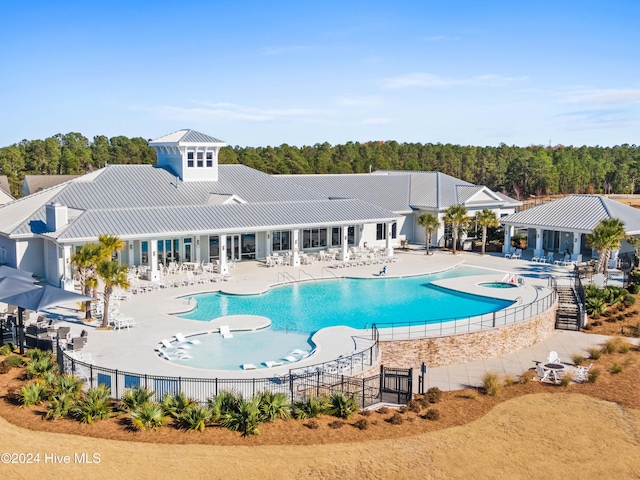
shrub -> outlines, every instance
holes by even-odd
[[[393,425],[400,425],[403,423],[403,419],[401,415],[400,414],[396,412],[390,417],[386,419],[387,422]]]
[[[435,421],[439,419],[440,415],[439,410],[435,409],[431,409],[427,410],[424,416],[424,419]]]
[[[287,396],[283,393],[275,393],[266,391],[268,392],[262,392],[258,397],[258,402],[263,421],[272,421],[276,419],[288,419],[291,415],[289,402]]]
[[[359,408],[355,396],[351,396],[347,397],[343,392],[334,392],[329,398],[329,404],[327,410],[326,410],[328,414],[344,419],[348,419],[353,413],[357,412]]]
[[[611,374],[617,374],[623,371],[624,367],[623,363],[617,362],[613,362],[608,369]]]
[[[242,395],[236,392],[222,391],[213,399],[208,401],[208,405],[214,421],[221,417],[221,416],[236,410],[243,401]]]
[[[52,359],[52,351],[41,350],[37,348],[35,348],[27,351],[25,354],[26,357],[35,362],[44,359]]]
[[[565,373],[564,373],[560,379],[560,385],[564,387],[568,386],[573,380],[573,376],[571,373],[567,372]]]
[[[332,429],[337,429],[342,427],[343,425],[344,427],[345,422],[338,420],[334,421],[333,421],[328,424],[328,427]]]
[[[576,353],[578,354],[573,354],[571,358],[574,365],[577,366],[582,365],[584,362],[584,356],[580,353]]]
[[[294,401],[292,408],[292,413],[295,419],[303,419],[314,418],[325,412],[327,407],[327,399],[324,397],[309,397],[303,400]]]
[[[368,417],[372,415],[372,411],[370,410],[361,410],[357,413],[362,416]]]
[[[470,399],[474,400],[478,398],[478,391],[474,388],[467,388],[462,391],[460,396],[464,398]]]
[[[174,395],[169,394],[165,396],[162,402],[162,407],[165,413],[169,415],[174,418],[178,419],[186,410],[197,404],[193,399],[187,397],[184,393],[180,392]]]
[[[635,283],[631,283],[627,288],[629,292],[629,293],[634,295],[640,293],[640,284]]]
[[[630,351],[631,347],[630,343],[626,341],[620,341],[618,345],[618,352],[623,354],[627,354]]]
[[[483,387],[485,394],[493,396],[497,395],[499,391],[501,386],[498,375],[495,373],[487,372],[482,378]]]
[[[527,384],[531,382],[536,376],[536,375],[535,371],[530,370],[526,370],[528,371],[523,372],[519,379],[519,383],[522,384]]]
[[[62,375],[58,375],[53,383],[53,389],[54,393],[65,394],[77,395],[81,390],[84,382],[73,375],[64,374]]]
[[[7,356],[11,354],[15,348],[16,347],[12,343],[8,343],[3,345],[0,347],[0,356]]]
[[[594,297],[587,299],[585,307],[587,312],[589,315],[598,314],[603,314],[606,308],[606,303],[604,299]]]
[[[513,375],[507,374],[504,379],[503,384],[506,387],[510,387],[514,385],[515,385],[516,381]]]
[[[310,419],[310,420],[302,424],[306,427],[310,429],[318,429],[319,427],[319,423],[314,419]]]
[[[183,412],[178,419],[181,427],[191,431],[198,431],[203,432],[205,429],[207,424],[211,421],[212,415],[210,408],[209,407],[196,404],[183,411]]]
[[[588,377],[588,382],[593,384],[594,383],[595,383],[601,374],[601,370],[598,368],[593,368],[589,370]]]
[[[591,322],[591,325],[597,327],[597,326],[601,326],[602,325],[602,321],[598,321],[600,320]],[[588,324],[584,326],[586,327],[585,328],[590,325]]]
[[[630,306],[635,305],[637,300],[635,299],[637,298],[630,294],[628,294],[624,296],[624,301],[627,307]]]
[[[220,417],[219,421],[220,425],[232,431],[236,431],[241,432],[243,437],[254,435],[259,435],[258,425],[262,422],[263,417],[259,407],[259,398],[253,398],[252,400],[242,401],[235,411],[227,413]]]
[[[592,347],[587,350],[589,354],[589,358],[592,360],[599,360],[601,357],[602,353],[600,349],[596,347]]]
[[[45,384],[39,381],[23,386],[20,390],[20,398],[22,402],[23,406],[36,405],[43,401],[46,397],[47,392]]]
[[[407,409],[412,412],[417,413],[421,412],[422,406],[419,402],[415,400],[411,400],[407,405]]]
[[[137,386],[125,392],[121,401],[121,406],[124,411],[131,411],[136,409],[142,405],[146,403],[150,402],[154,394],[154,392],[147,389]]]
[[[165,424],[168,418],[164,415],[164,411],[161,405],[155,402],[145,402],[135,407],[130,411],[131,423],[133,427],[139,430],[151,429],[155,430]]]
[[[377,412],[384,415],[389,413],[390,409],[388,407],[384,406],[377,409]]]
[[[429,403],[435,403],[439,402],[442,396],[442,391],[437,387],[432,387],[427,390],[426,395],[427,400],[428,399]]]
[[[51,356],[44,356],[39,358],[37,357],[31,360],[26,366],[25,370],[28,378],[32,378],[43,377],[44,374],[50,372],[58,372],[58,366],[55,362]]]
[[[614,353],[617,349],[617,340],[613,339],[609,339],[603,344],[601,348],[601,352],[604,354],[610,354]]]
[[[66,392],[58,392],[53,395],[48,404],[45,418],[52,420],[67,416],[74,407],[76,403],[76,395]]]
[[[364,418],[361,418],[352,425],[360,430],[366,430],[368,427],[368,420]]]
[[[75,416],[83,423],[91,424],[95,419],[106,419],[111,415],[112,409],[111,401],[110,397],[111,393],[110,388],[100,383],[97,387],[88,389],[85,393],[81,395],[71,412]]]
[[[23,366],[24,362],[23,358],[17,355],[10,355],[4,359],[3,363],[11,367],[18,367]]]

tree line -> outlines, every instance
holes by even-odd
[[[437,171],[508,194],[518,199],[533,195],[584,193],[636,193],[636,179],[640,179],[640,147],[626,144],[612,147],[590,146],[536,146],[522,147],[505,145],[480,147],[445,144],[400,143],[394,141],[352,142],[334,146],[326,142],[308,146],[297,147],[284,144],[277,147],[225,147],[220,151],[219,160],[221,164],[243,164],[270,174],[321,174],[364,173],[377,170],[410,170]],[[0,149],[0,174],[8,176],[13,194],[19,195],[24,174],[82,174],[103,167],[107,164],[153,164],[157,161],[155,152],[144,138],[94,136],[92,142],[79,133],[72,132],[38,140],[28,140]]]

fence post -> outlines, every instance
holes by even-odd
[[[496,323],[496,313],[494,310],[493,314],[492,323],[492,327],[494,327],[495,329]]]
[[[293,376],[290,369],[289,372],[289,384],[291,401],[293,404],[294,398],[293,377]]]
[[[117,368],[115,371],[115,388],[116,398],[120,399],[120,395],[118,394],[119,390],[118,388],[119,382],[118,383],[119,374]]]

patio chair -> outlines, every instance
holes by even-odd
[[[546,381],[551,381],[550,374],[551,374],[551,370],[544,369],[542,365],[538,364],[540,365],[536,365],[535,370],[539,378],[539,381],[543,382]]]
[[[286,355],[288,356],[284,356],[283,359],[284,360],[288,362],[293,363],[298,361],[301,359],[298,357],[296,357],[292,355]]]
[[[574,379],[576,382],[580,382],[582,383],[588,380],[588,374],[593,364],[592,362],[588,367],[582,366],[576,366],[574,370]]]
[[[283,365],[283,362],[277,361],[266,361],[262,363],[268,368],[272,368],[274,367]]]
[[[550,252],[547,256],[545,260],[545,263],[552,264],[554,263],[554,253],[552,252]]]
[[[224,326],[220,326],[219,329],[221,335],[223,339],[233,338],[233,334],[232,334],[228,325],[222,325]]]
[[[545,252],[543,251],[541,256],[536,256],[532,257],[531,261],[534,262],[543,262],[544,264],[546,257]]]
[[[247,364],[242,364],[243,371],[244,370],[255,370],[256,368],[256,366],[254,364],[250,363],[245,363]]]
[[[201,343],[200,340],[196,339],[188,339],[180,332],[174,335],[174,336],[179,343],[183,344],[187,343],[189,344],[196,345]]]
[[[522,251],[522,249],[516,249],[516,251],[512,254],[510,258],[513,259],[521,259]]]
[[[558,353],[555,351],[550,351],[549,355],[547,359],[547,363],[560,363],[560,359]]]

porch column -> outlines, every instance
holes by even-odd
[[[608,267],[609,269],[613,269],[617,268],[617,262],[620,251],[620,249],[615,249],[617,250],[612,250]]]
[[[134,241],[130,239],[127,243],[128,258],[127,262],[129,266],[133,266],[135,261],[134,258]]]
[[[514,227],[512,226],[505,225],[504,232],[505,232],[504,237],[504,244],[502,248],[502,252],[505,253],[510,253],[511,251],[511,240],[514,233]]]
[[[160,275],[158,267],[158,241],[154,239],[149,240],[149,248],[150,254],[149,261],[150,265],[149,278],[152,281],[160,281]]]
[[[581,233],[579,232],[573,232],[573,252],[571,258],[573,261],[582,262],[581,247]]]
[[[342,245],[340,258],[343,262],[349,259],[348,238],[348,227],[349,226],[345,225],[342,228]]]
[[[291,266],[300,266],[299,245],[299,234],[300,230],[295,228],[292,232],[292,249]]]
[[[197,262],[198,264],[201,260],[201,247],[200,245],[202,240],[202,236],[198,235],[193,237],[193,240],[196,244],[192,246],[192,250],[193,260],[191,260]]]
[[[272,250],[273,242],[272,238],[273,234],[273,231],[268,231],[267,230],[266,235],[265,255],[268,256],[272,255]]]
[[[392,224],[393,223],[389,222],[385,224],[386,226],[386,247],[387,257],[393,257],[394,253],[393,248],[391,243],[392,239],[391,237],[392,235]]]
[[[66,290],[73,291],[74,287],[72,268],[70,259],[72,254],[72,245],[64,245],[62,248],[63,263],[62,266],[62,283],[61,288]]]
[[[223,274],[229,273],[229,268],[227,258],[227,249],[226,251],[227,243],[227,235],[219,235],[220,242],[220,246],[219,253],[220,251],[219,266],[218,273]]]
[[[536,245],[533,254],[534,257],[542,257],[544,252],[543,251],[542,247],[543,233],[541,228],[537,228],[535,229],[536,233]]]

